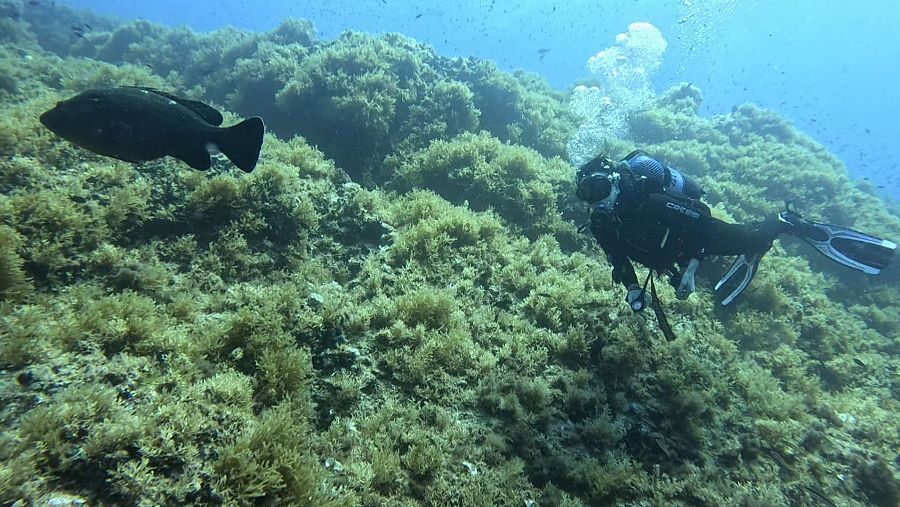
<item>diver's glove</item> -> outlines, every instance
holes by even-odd
[[[692,258],[680,279],[680,281],[676,289],[676,297],[680,300],[687,299],[695,290],[695,275],[700,263],[699,259]]]
[[[626,301],[629,305],[633,312],[639,312],[643,310],[651,304],[651,296],[646,291],[636,284],[630,284],[627,289]]]

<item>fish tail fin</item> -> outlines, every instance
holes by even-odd
[[[265,127],[263,120],[259,117],[251,117],[233,126],[222,129],[218,147],[237,167],[246,172],[251,172],[256,166],[262,144]]]

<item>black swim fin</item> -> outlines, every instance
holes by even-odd
[[[846,266],[871,274],[877,274],[890,263],[897,248],[895,243],[843,227],[807,220],[789,209],[779,214],[779,221],[785,224],[784,232],[795,236],[805,241],[829,258]],[[739,255],[729,270],[715,286],[717,291],[738,273],[743,271],[744,275],[734,290],[722,300],[722,304],[726,305],[733,301],[750,283],[756,274],[760,260],[764,252]]]
[[[897,248],[895,243],[853,230],[835,225],[816,222],[805,219],[795,212],[789,210],[779,214],[779,220],[791,226],[787,232],[805,241],[829,258],[844,265],[864,272],[868,274],[877,274],[890,263]]]
[[[749,254],[742,254],[737,257],[728,271],[716,285],[714,290],[719,291],[734,275],[743,270],[744,275],[738,284],[731,293],[722,300],[721,305],[727,305],[735,299],[750,283],[754,277],[758,269],[759,263],[765,251]]]

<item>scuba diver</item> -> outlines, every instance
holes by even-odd
[[[662,325],[665,319],[657,300],[647,296],[647,285],[653,272],[668,274],[679,299],[686,299],[695,289],[695,274],[705,256],[734,255],[738,258],[714,288],[718,291],[734,278],[736,286],[721,302],[726,305],[733,301],[752,281],[761,259],[779,235],[790,234],[804,240],[826,256],[842,264],[873,275],[888,265],[896,249],[895,243],[842,227],[806,220],[789,208],[775,217],[750,225],[728,223],[712,217],[709,207],[700,200],[703,192],[697,183],[670,166],[666,166],[637,149],[618,163],[601,155],[580,167],[576,174],[577,197],[591,205],[590,230],[606,254],[613,269],[613,280],[624,285],[627,291],[626,301],[635,313],[652,304]],[[632,260],[651,269],[643,286],[638,284]],[[742,278],[734,276],[742,272]]]

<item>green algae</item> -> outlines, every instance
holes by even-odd
[[[58,491],[80,496],[92,504],[505,505],[784,505],[830,501],[838,505],[894,505],[898,491],[897,266],[870,280],[837,271],[796,242],[784,241],[765,258],[759,275],[737,306],[719,309],[708,287],[726,267],[722,261],[703,267],[701,289],[687,301],[677,301],[669,287],[660,290],[679,340],[663,341],[654,323],[631,315],[602,255],[573,225],[583,215],[572,199],[571,169],[559,158],[573,127],[558,96],[533,76],[504,74],[489,62],[447,59],[405,36],[348,34],[335,41],[318,41],[307,23],[291,21],[266,34],[246,34],[230,29],[204,35],[137,22],[105,25],[66,49],[27,17],[4,35],[2,64],[18,83],[0,90],[5,115],[0,125],[0,427],[0,502],[30,501]],[[698,88],[678,85],[631,122],[636,143],[701,180],[719,214],[738,220],[762,219],[789,199],[809,217],[848,224],[890,238],[900,237],[900,221],[868,190],[851,182],[838,160],[774,113],[747,104],[728,115],[700,118]],[[278,135],[267,135],[259,167],[249,176],[221,167],[199,174],[170,159],[134,166],[92,155],[48,134],[35,118],[55,101],[89,86],[144,83],[179,90],[223,104],[241,115],[264,111]],[[314,134],[285,119],[314,103],[309,123],[331,114],[335,135]],[[366,151],[345,150],[342,141],[365,126]]]
[[[129,62],[171,79],[171,85],[192,89],[242,115],[263,115],[269,128],[285,140],[299,134],[323,151],[343,169],[364,183],[379,182],[382,159],[399,151],[426,147],[431,140],[448,140],[464,132],[487,130],[502,140],[531,147],[546,155],[563,155],[565,144],[574,127],[560,97],[536,76],[503,74],[493,63],[440,57],[432,48],[400,34],[373,35],[349,31],[334,41],[318,41],[310,23],[291,19],[266,34],[247,34],[228,28],[205,34],[193,34],[186,29],[166,29],[141,20],[106,30],[92,32],[60,53],[65,56],[81,56],[118,64]]]
[[[541,234],[554,233],[571,238],[574,232],[570,224],[562,220],[559,210],[565,210],[567,217],[573,218],[576,214],[572,200],[566,197],[574,192],[570,166],[558,158],[547,160],[535,151],[520,146],[504,144],[498,139],[485,133],[477,135],[467,133],[448,141],[435,141],[423,150],[409,152],[390,157],[385,162],[385,168],[392,175],[383,187],[402,193],[419,188],[431,189],[447,200],[457,204],[468,203],[469,208],[476,211],[491,209],[511,225],[518,226],[523,233],[531,237]]]

